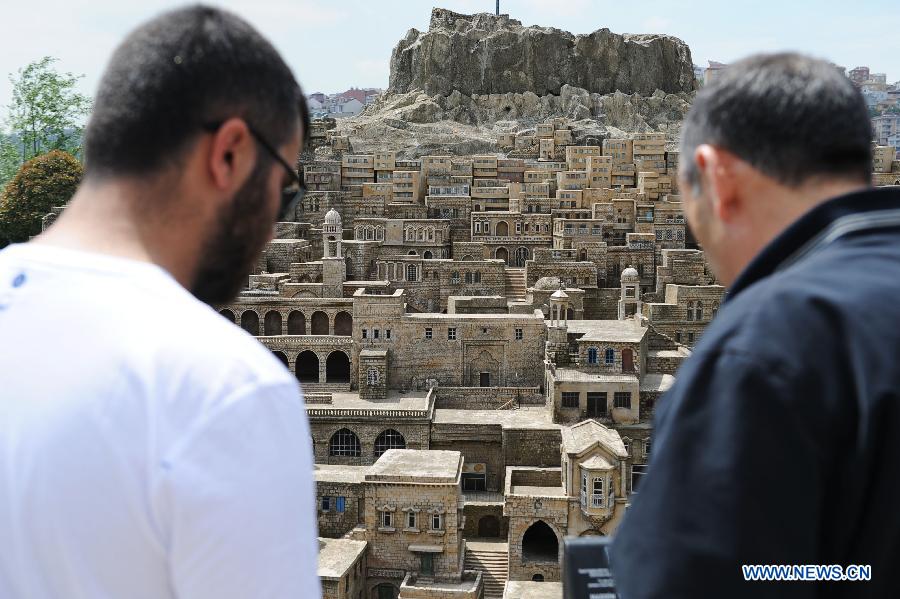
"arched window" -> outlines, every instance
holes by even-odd
[[[383,229],[381,226],[377,226],[379,227],[376,227],[376,240],[382,240],[383,238]]]
[[[372,386],[378,385],[380,380],[380,376],[379,371],[375,368],[369,368],[367,372],[367,385]]]
[[[687,304],[687,320],[693,320],[694,314],[694,305],[695,305],[693,301],[689,301]]]
[[[417,270],[415,264],[408,264],[406,267],[406,281],[417,281]]]
[[[714,302],[712,306],[712,316],[714,319],[717,315],[719,305],[718,302]]]
[[[605,351],[605,365],[610,366],[614,365],[615,361],[615,350],[612,348],[607,348]]]
[[[288,335],[306,335],[306,326],[305,317],[303,313],[299,311],[291,311],[288,316]]]
[[[451,281],[450,279],[451,284],[459,284],[460,282],[460,273],[457,271],[453,271],[451,274]]]
[[[359,439],[357,435],[348,429],[344,428],[339,430],[333,434],[329,442],[329,456],[358,457],[361,455],[361,447]]]
[[[374,448],[374,456],[378,458],[389,449],[406,449],[406,444],[405,439],[401,433],[393,429],[386,429],[376,438]]]
[[[336,383],[349,382],[351,366],[349,358],[345,352],[340,350],[335,350],[330,353],[326,360],[326,382],[331,383]]]
[[[594,347],[590,347],[588,350],[588,364],[599,364],[599,354],[598,349]]]
[[[259,335],[259,316],[254,310],[247,310],[242,313],[241,318],[241,327],[251,334],[257,336]]]
[[[272,310],[266,313],[264,320],[264,334],[268,336],[282,335],[282,315],[277,311]]]
[[[352,317],[347,311],[341,311],[336,314],[334,324],[334,334],[337,335],[347,336],[352,335]]]
[[[235,322],[235,317],[234,313],[230,310],[226,309],[224,309],[220,311],[220,315],[221,315],[228,320],[233,323]]]
[[[696,313],[695,320],[699,321],[703,319],[703,306],[702,301],[698,300],[696,306],[695,315]]]
[[[521,544],[523,561],[535,561],[558,562],[559,557],[558,554],[559,547],[556,535],[549,525],[539,519],[527,529],[523,535]]]

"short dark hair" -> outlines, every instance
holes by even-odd
[[[240,116],[276,147],[286,142],[300,123],[305,137],[309,129],[309,118],[303,93],[290,70],[273,46],[248,23],[232,13],[207,6],[195,5],[162,14],[131,32],[115,51],[101,80],[84,136],[85,175],[147,175],[160,170],[164,165],[176,163],[182,152],[203,130],[204,124]]]
[[[839,179],[870,181],[872,165],[872,127],[867,107],[861,94],[837,68],[828,62],[793,53],[755,55],[728,66],[720,79],[699,91],[682,127],[681,140],[681,168],[686,181],[693,186],[699,186],[700,178],[693,156],[697,147],[702,144],[717,145],[731,152],[763,173],[785,185],[796,187],[816,176]]]

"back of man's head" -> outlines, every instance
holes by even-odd
[[[277,147],[296,134],[296,123],[302,122],[304,134],[309,133],[305,99],[290,70],[273,47],[248,23],[231,13],[210,7],[197,5],[165,13],[133,31],[116,50],[101,80],[84,138],[86,177],[148,176],[178,162],[183,150],[203,131],[204,126],[231,117],[241,117]]]
[[[696,187],[701,179],[694,161],[694,151],[702,144],[710,144],[725,149],[767,176],[788,187],[797,187],[814,178],[843,179],[865,183],[870,182],[872,163],[872,129],[867,107],[860,93],[835,66],[827,62],[792,53],[754,55],[731,65],[719,79],[699,92],[683,125],[681,141],[681,171],[686,183]]]

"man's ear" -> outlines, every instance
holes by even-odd
[[[212,136],[207,159],[208,169],[213,185],[221,191],[232,191],[240,188],[250,175],[253,170],[256,160],[256,145],[247,125],[241,118],[231,118],[224,122]]]
[[[738,191],[740,183],[737,171],[738,160],[731,152],[710,144],[702,144],[696,148],[694,157],[698,170],[711,199],[712,209],[718,219],[725,222],[731,222],[741,209],[741,195]]]

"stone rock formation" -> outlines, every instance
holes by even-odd
[[[584,89],[589,93],[609,94],[617,91],[650,95],[658,89],[668,93],[689,92],[695,90],[690,49],[681,39],[666,35],[615,34],[604,28],[585,35],[576,35],[554,28],[532,26],[526,27],[505,15],[497,16],[487,13],[464,15],[435,7],[427,33],[412,28],[392,52],[389,91],[402,94],[419,88],[429,95],[449,95],[455,91],[466,95],[479,94],[532,93],[538,96],[560,95],[564,84]]]
[[[679,39],[662,35],[617,35],[603,29],[582,37],[553,28],[525,27],[507,16],[486,14],[464,15],[435,8],[428,33],[412,29],[393,51],[389,89],[358,116],[336,120],[339,133],[351,136],[354,151],[364,153],[386,150],[398,151],[401,159],[433,154],[471,154],[495,152],[499,133],[528,133],[537,124],[556,117],[567,117],[576,144],[598,144],[608,137],[628,137],[637,132],[665,132],[668,139],[675,139],[695,93],[690,49]]]

